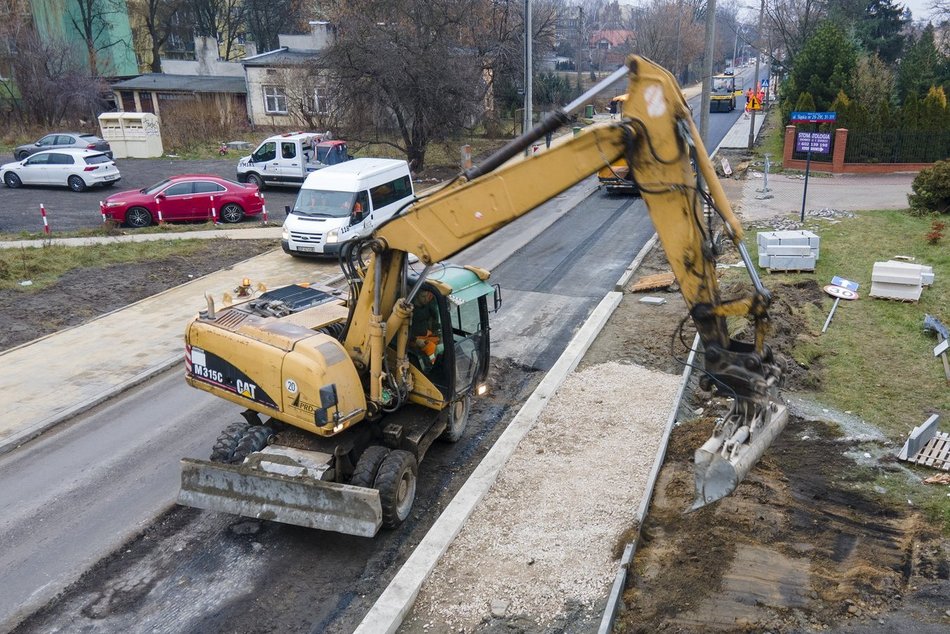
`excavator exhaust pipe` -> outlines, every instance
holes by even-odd
[[[768,404],[767,411],[753,431],[747,425],[736,428],[727,424],[723,425],[694,453],[696,496],[690,512],[730,495],[762,456],[778,435],[783,431],[789,419],[787,406],[773,401]]]

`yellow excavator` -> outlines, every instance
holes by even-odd
[[[366,238],[345,244],[340,254],[347,290],[293,284],[217,310],[213,301],[186,326],[186,382],[244,408],[243,420],[226,428],[215,443],[210,460],[183,459],[179,504],[362,536],[374,536],[382,526],[396,527],[408,516],[414,500],[419,462],[436,439],[458,440],[463,432],[473,399],[485,389],[490,349],[489,313],[501,306],[500,292],[483,268],[445,264],[446,259],[622,157],[631,169],[701,338],[708,381],[734,400],[730,411],[696,454],[696,509],[730,494],[787,423],[788,413],[778,394],[782,371],[765,341],[770,294],[761,284],[742,241],[743,230],[730,208],[673,75],[650,61],[634,55],[612,76],[441,189],[410,204]],[[620,118],[521,161],[509,161],[562,125],[598,92],[627,74],[630,83]],[[753,281],[750,295],[731,299],[720,298],[716,268],[717,243],[705,204],[721,218],[725,234],[734,242]],[[746,316],[755,327],[751,343],[730,339],[726,318]]]

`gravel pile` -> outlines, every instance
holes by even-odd
[[[592,366],[569,376],[517,449],[500,476],[426,582],[402,631],[472,631],[496,619],[511,618],[543,625],[564,616],[567,611],[587,610],[605,598],[618,566],[614,553],[623,531],[630,529],[670,412],[680,377],[636,366],[610,363]]]
[[[761,227],[767,227],[771,230],[779,231],[788,230],[799,230],[803,228],[803,223],[800,222],[798,218],[774,218],[772,219],[748,223],[748,229],[753,229]],[[846,218],[854,218],[856,213],[849,211],[830,208],[821,208],[819,209],[810,209],[806,211],[806,218],[817,218],[834,222]]]

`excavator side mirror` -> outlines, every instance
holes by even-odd
[[[330,422],[329,409],[338,406],[338,397],[335,384],[321,387],[319,391],[321,407],[315,410],[314,414],[316,425],[324,425]]]

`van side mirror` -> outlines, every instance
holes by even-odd
[[[291,211],[291,207],[289,205],[285,205],[284,207],[284,211],[286,216],[289,216]]]

